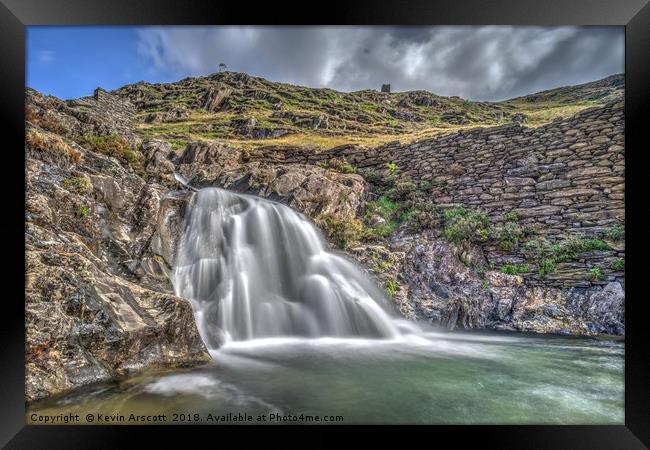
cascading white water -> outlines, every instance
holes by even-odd
[[[362,337],[395,338],[401,335],[398,326],[375,300],[383,299],[383,293],[361,270],[345,258],[328,251],[317,229],[303,216],[286,206],[256,197],[238,194],[216,188],[205,188],[195,194],[186,218],[184,233],[180,241],[172,279],[176,294],[192,301],[199,331],[208,348],[214,349],[227,341],[286,336],[323,337]]]

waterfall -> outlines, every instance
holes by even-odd
[[[383,292],[355,265],[343,257],[329,251],[318,230],[303,216],[287,206],[253,196],[238,194],[216,188],[205,188],[194,194],[185,222],[184,232],[179,244],[172,280],[176,294],[191,301],[199,331],[208,348],[214,349],[226,342],[284,336],[397,338],[400,334],[399,325],[377,304],[384,299]]]

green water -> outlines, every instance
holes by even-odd
[[[265,340],[231,344],[213,353],[214,362],[200,368],[170,372],[150,372],[124,381],[83,388],[65,396],[34,404],[28,409],[27,421],[34,424],[33,415],[80,414],[81,421],[87,413],[96,414],[123,414],[127,424],[129,415],[166,415],[165,423],[220,423],[227,413],[251,415],[252,423],[316,423],[314,417],[345,424],[366,423],[451,424],[624,424],[624,345],[623,341],[532,336],[504,333],[447,333],[429,332],[422,337],[399,341],[343,340],[327,339],[309,340],[287,339]],[[109,423],[104,417],[98,423]],[[243,423],[226,416],[232,422]]]

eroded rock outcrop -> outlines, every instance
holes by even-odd
[[[221,174],[225,171],[233,169],[239,166],[242,156],[241,151],[232,147],[216,142],[191,142],[176,159],[177,171],[195,186],[209,185]]]
[[[616,281],[600,286],[564,288],[539,285],[527,285],[521,276],[505,274],[488,268],[479,246],[455,246],[432,233],[412,234],[401,231],[383,245],[374,245],[374,254],[391,254],[390,262],[365,255],[363,251],[351,251],[357,260],[369,267],[385,284],[388,279],[395,282],[395,301],[400,312],[407,317],[441,325],[452,330],[458,328],[482,328],[543,333],[580,335],[594,335],[601,334],[624,335],[624,291],[622,285]],[[405,303],[402,294],[408,299]]]
[[[52,151],[73,149],[78,158],[42,158],[42,148],[27,147],[26,266],[26,398],[34,400],[90,383],[109,379],[148,367],[157,366],[167,367],[191,365],[207,361],[209,357],[195,325],[191,306],[188,301],[174,296],[167,274],[169,257],[164,245],[152,249],[151,242],[158,229],[162,204],[169,189],[161,184],[147,183],[123,167],[116,159],[90,152],[70,141],[65,141],[65,146]],[[41,129],[30,127],[32,133],[46,133]]]
[[[146,163],[144,169],[148,176],[153,177],[158,181],[167,186],[176,186],[177,184],[174,178],[175,167],[172,161],[174,155],[169,143],[159,140],[147,140],[142,143],[141,150],[145,158]]]
[[[366,186],[364,179],[357,174],[342,174],[313,165],[303,164],[277,164],[265,162],[243,162],[241,151],[218,143],[191,143],[177,159],[177,169],[188,181],[194,187],[216,186],[243,193],[249,193],[285,203],[313,219],[323,214],[344,218],[351,218],[356,216],[362,203]]]

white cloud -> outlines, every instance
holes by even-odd
[[[151,27],[140,30],[138,48],[140,54],[156,73],[179,77],[203,75],[217,71],[219,63],[224,62],[230,70],[243,72],[277,81],[317,87],[329,87],[340,90],[378,89],[382,83],[390,83],[394,90],[425,89],[443,95],[457,95],[474,99],[503,99],[561,85],[581,83],[623,71],[624,34],[622,28],[602,27],[514,27],[496,26],[474,27],[223,27]]]

